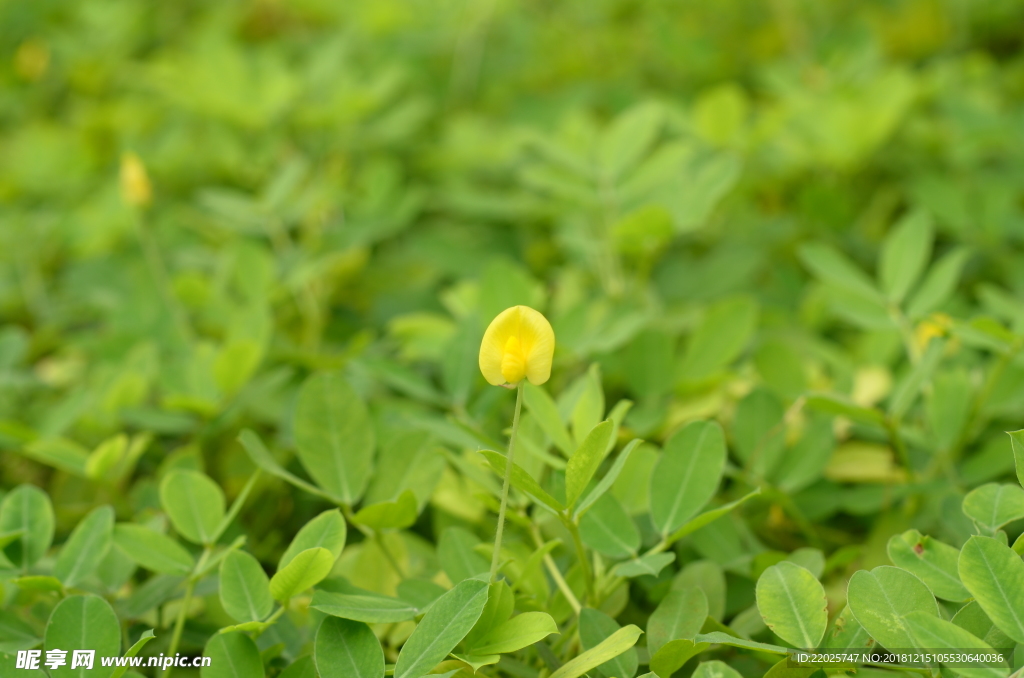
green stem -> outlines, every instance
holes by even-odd
[[[149,230],[144,227],[141,215],[136,211],[133,220],[134,230],[148,268],[160,295],[183,341],[187,344],[193,339],[193,333],[186,314],[177,301],[172,290],[171,281],[157,243]]]
[[[579,615],[582,607],[571,588],[565,580],[562,574],[550,554],[545,554],[543,557],[544,564],[552,578],[563,595],[567,600],[576,615]],[[531,525],[531,534],[535,543],[538,548],[542,548],[545,545],[536,525]]]
[[[186,585],[185,594],[180,607],[167,654],[167,656],[173,656],[177,651],[179,645],[191,600],[196,582],[190,579]]]
[[[495,582],[500,558],[500,553],[510,484],[514,460],[515,444],[519,426],[525,380],[521,380],[517,388],[515,410],[510,438],[506,463],[506,469],[502,489],[501,500],[495,537],[494,548],[490,570],[489,581]]]
[[[174,655],[177,651],[181,638],[195,586],[212,551],[212,547],[207,546],[204,550],[192,573],[187,580],[185,592],[178,614],[167,654],[169,656]]]
[[[588,600],[591,601],[591,605],[595,604],[596,599],[594,577],[586,551],[580,534],[578,525],[570,519],[566,518],[564,522],[566,527],[571,534],[583,574],[586,587]]]

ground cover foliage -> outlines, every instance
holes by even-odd
[[[174,677],[359,678],[480,675],[504,678],[810,676],[815,669],[786,668],[785,648],[1003,648],[1008,660],[992,666],[922,668],[922,675],[1009,676],[1024,664],[1024,442],[1005,432],[1024,428],[1024,61],[1021,50],[1024,3],[951,0],[665,3],[632,0],[435,2],[187,2],[6,0],[0,15],[0,675],[138,676],[119,668],[15,670],[18,650],[95,649],[99,655],[209,655],[208,669],[171,668]],[[525,390],[497,583],[487,582],[516,392],[485,384],[476,362],[484,327],[516,303],[544,312],[558,338],[551,381]],[[873,666],[859,675],[898,674]]]

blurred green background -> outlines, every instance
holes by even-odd
[[[159,510],[155,478],[170,465],[202,466],[234,497],[253,467],[234,438],[246,426],[287,450],[297,385],[312,371],[342,368],[369,401],[382,445],[404,430],[427,430],[456,452],[501,439],[512,409],[508,391],[486,387],[475,366],[479,337],[494,314],[517,302],[548,315],[559,339],[551,393],[579,390],[591,363],[599,364],[608,403],[634,401],[622,433],[657,441],[698,416],[725,421],[739,468],[777,484],[780,500],[749,519],[762,542],[784,552],[808,542],[807,520],[824,526],[813,539],[827,552],[861,543],[861,567],[885,562],[884,540],[912,524],[959,545],[971,531],[958,502],[971,485],[1013,475],[1006,430],[1022,427],[1024,365],[1017,359],[1024,323],[1024,3],[1019,0],[717,0],[713,2],[477,0],[262,1],[0,0],[0,485],[33,482],[50,490],[62,535],[96,502],[114,501],[123,517]],[[790,438],[768,462],[755,453],[806,393],[823,390],[885,409],[933,336],[949,337],[941,368],[905,410],[910,461],[930,484],[910,484],[884,434],[844,422],[799,448],[816,415],[785,423]],[[921,270],[945,277],[927,294],[869,295],[885,237],[908,218],[927,220],[936,235]],[[251,552],[270,561],[321,505],[279,483],[242,517]],[[148,441],[133,480],[118,488],[93,485],[71,472],[89,450],[121,431]],[[417,531],[428,541],[444,526],[461,521],[488,530],[484,503],[448,468]],[[126,195],[120,179],[123,157],[141,160],[152,195]],[[861,273],[835,265],[824,245],[842,252]],[[900,498],[916,493],[919,501],[897,511]]]

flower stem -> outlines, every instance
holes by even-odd
[[[493,583],[496,579],[500,556],[500,552],[511,478],[514,460],[515,445],[519,426],[525,380],[518,383],[514,417],[509,442],[504,480],[502,488],[501,499],[496,530],[494,547],[490,571],[489,581]]]
[[[206,563],[212,552],[212,546],[207,546],[204,550],[198,562],[187,580],[184,596],[178,614],[167,654],[169,656],[174,655],[177,651],[181,638],[184,626],[188,613],[194,589]]]
[[[563,522],[570,533],[574,543],[575,548],[585,582],[588,602],[591,606],[596,604],[596,591],[593,571],[591,567],[585,547],[582,541],[578,525],[569,517]]]

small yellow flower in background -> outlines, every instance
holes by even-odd
[[[921,321],[916,327],[914,331],[914,336],[916,347],[921,353],[926,350],[931,339],[947,336],[953,324],[952,318],[946,314],[942,313],[934,313],[927,318]]]
[[[27,81],[34,82],[39,80],[46,74],[50,61],[50,52],[48,46],[39,39],[29,39],[20,44],[14,56],[14,69],[18,76]]]
[[[152,200],[152,187],[145,167],[141,160],[134,153],[128,152],[122,155],[120,171],[120,180],[122,199],[128,205],[134,207],[147,207]]]
[[[500,313],[489,325],[482,340],[479,356],[479,366],[484,377],[491,385],[517,384],[525,378],[533,385],[544,384],[550,377],[555,341],[553,329],[547,319],[540,312],[525,306],[514,306]]]

